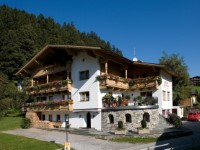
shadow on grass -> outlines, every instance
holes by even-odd
[[[50,141],[48,142],[53,143],[59,148],[63,148],[61,144],[54,143],[56,142],[54,141]]]

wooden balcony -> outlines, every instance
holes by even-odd
[[[141,78],[133,79],[129,81],[129,88],[132,90],[139,90],[149,88],[158,88],[158,85],[160,85],[162,80],[161,79],[159,76],[150,76],[152,77]]]
[[[52,93],[66,91],[71,92],[72,86],[72,81],[70,80],[61,80],[59,81],[55,81],[44,84],[42,84],[34,86],[30,86],[26,88],[26,90],[30,96],[31,95],[37,94]]]
[[[103,74],[105,75],[101,75],[97,77],[97,81],[98,79],[100,83],[100,89],[112,88],[113,89],[127,90],[129,87],[128,80],[127,80],[124,78],[117,76],[113,75],[109,75]]]
[[[25,104],[23,109],[26,111],[40,112],[41,111],[72,111],[73,109],[73,100],[58,100],[54,101],[47,101],[39,102],[27,103]]]

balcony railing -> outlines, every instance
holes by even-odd
[[[97,81],[98,79],[100,83],[100,87],[101,89],[110,88],[119,89],[128,90],[126,89],[134,90],[138,90],[148,88],[157,88],[159,84],[160,85],[162,81],[160,77],[158,76],[150,76],[145,78],[129,79],[123,78],[115,75],[109,74],[102,74],[104,75],[97,76]]]
[[[139,96],[135,98],[134,99],[134,105],[136,106],[151,105],[158,105],[158,97],[147,96],[143,97],[144,96]]]
[[[97,76],[97,80],[99,80],[100,84],[100,88],[102,89],[109,88],[120,89],[127,90],[129,88],[128,81],[127,79],[114,75],[107,74],[109,75],[104,74],[104,75]]]
[[[37,111],[35,112],[40,111],[58,111],[56,110],[63,111],[61,110],[66,111],[72,111],[73,109],[73,100],[56,100],[52,101],[46,101],[40,102],[26,103],[24,106],[23,110],[28,111]]]
[[[26,88],[26,90],[30,95],[39,94],[50,93],[54,92],[67,91],[71,92],[72,85],[72,81],[70,80],[61,80],[59,81],[55,81],[44,84],[42,84],[34,86],[30,86]]]
[[[158,86],[159,85],[160,85],[162,81],[160,77],[158,76],[151,76],[149,77],[143,78],[131,79],[129,82],[129,86],[131,90],[138,90],[148,88],[157,88]]]

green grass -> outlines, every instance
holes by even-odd
[[[14,135],[2,133],[0,132],[0,150],[52,150],[64,148],[64,146],[62,145],[50,142],[47,142],[34,139],[21,136]],[[21,128],[22,119],[24,118],[24,115],[17,113],[13,114],[11,114],[7,117],[1,118],[0,123],[0,131],[13,130],[14,129]],[[70,149],[74,150],[76,149],[72,148]]]
[[[189,86],[189,88],[197,90],[200,95],[200,86]]]
[[[0,131],[4,131],[9,130],[20,128],[22,122],[23,116],[19,115],[12,115],[14,116],[5,117],[1,118],[0,123]]]
[[[61,148],[65,148],[64,147],[63,145],[59,145],[55,143],[50,142],[40,141],[35,139],[27,138],[21,136],[13,135],[2,133],[0,133],[0,149],[3,150],[53,150]]]
[[[150,137],[123,137],[119,138],[115,138],[110,141],[116,142],[120,142],[135,143],[150,143],[158,141],[158,138]]]

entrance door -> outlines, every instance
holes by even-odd
[[[87,128],[91,128],[91,115],[89,111],[87,114]]]

